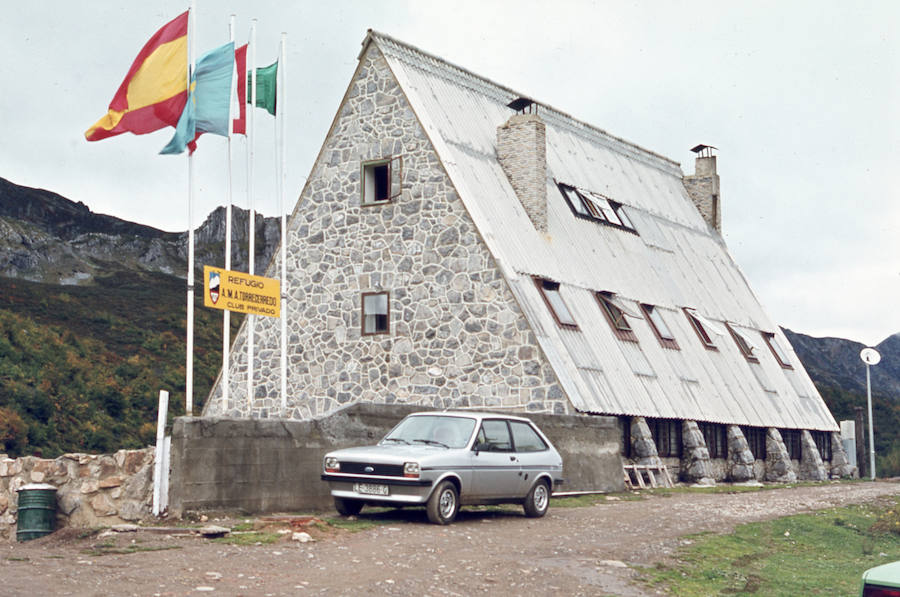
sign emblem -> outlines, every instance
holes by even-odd
[[[220,280],[220,276],[219,272],[215,271],[209,271],[209,296],[212,303],[215,304],[217,303],[219,296]]]

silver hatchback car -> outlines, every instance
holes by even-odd
[[[512,503],[522,504],[527,517],[541,517],[547,512],[551,491],[562,483],[562,458],[544,434],[527,418],[485,413],[463,412],[424,412],[408,415],[375,446],[351,448],[330,452],[324,457],[322,479],[330,484],[335,507],[341,515],[357,515],[365,504],[393,506],[425,505],[430,522],[449,525],[454,519],[461,505]]]

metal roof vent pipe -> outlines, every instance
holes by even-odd
[[[502,168],[535,228],[540,232],[547,232],[546,137],[546,126],[537,113],[537,104],[527,98],[517,98],[507,105],[517,112],[504,124],[497,128],[497,157]]]
[[[695,165],[695,174],[683,177],[683,183],[688,193],[701,215],[708,224],[721,234],[722,230],[721,221],[721,207],[720,182],[716,167],[716,157],[714,153],[715,147],[703,144],[699,144],[690,150],[696,154]]]

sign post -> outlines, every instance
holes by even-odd
[[[869,425],[870,476],[871,480],[875,480],[876,476],[875,462],[874,441],[873,414],[871,392],[870,367],[876,365],[880,362],[881,357],[877,350],[873,348],[864,348],[860,353],[860,357],[866,365],[868,411]]]

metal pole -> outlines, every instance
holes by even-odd
[[[250,32],[250,40],[248,50],[248,72],[251,73],[250,104],[247,112],[246,135],[248,147],[248,170],[247,175],[249,210],[249,256],[248,273],[254,276],[255,246],[255,210],[253,192],[253,144],[254,114],[256,105],[257,79],[255,54],[256,50],[256,29],[257,19],[251,19]],[[248,358],[247,367],[248,416],[252,417],[252,413],[254,393],[254,363],[255,315],[248,314],[247,354]]]
[[[870,462],[870,478],[874,481],[876,477],[874,442],[873,415],[871,391],[870,372],[870,366],[867,362],[866,366],[867,378],[868,415],[869,423],[869,440]]]
[[[194,283],[194,242],[193,219],[193,169],[193,158],[192,153],[188,151],[188,175],[189,179],[188,200],[188,239],[189,243],[188,252],[186,323],[187,328],[186,361],[185,411],[187,416],[192,416],[193,371]],[[196,2],[192,0],[190,16],[189,62],[190,66],[188,70],[188,92],[187,101],[192,101],[190,86],[191,75],[195,67],[196,19]]]
[[[232,186],[232,145],[233,123],[231,111],[231,101],[229,101],[228,135],[227,146],[227,161],[226,192],[227,198],[225,244],[225,257],[224,266],[227,271],[231,269],[232,214],[233,193]],[[223,336],[222,345],[223,349],[222,362],[222,403],[226,412],[229,407],[229,387],[230,318],[230,310],[226,309],[223,313]],[[234,42],[235,15],[231,14],[229,22],[229,31],[230,41]]]
[[[284,185],[286,166],[285,154],[286,142],[285,138],[286,96],[286,42],[287,34],[282,31],[281,40],[281,53],[278,68],[279,79],[276,90],[280,92],[280,101],[277,106],[277,116],[280,130],[277,136],[280,137],[280,170],[277,182],[278,183],[279,205],[281,220],[281,346],[280,362],[281,384],[281,408],[282,416],[286,416],[287,410],[287,305],[286,249],[288,240],[284,199]]]

